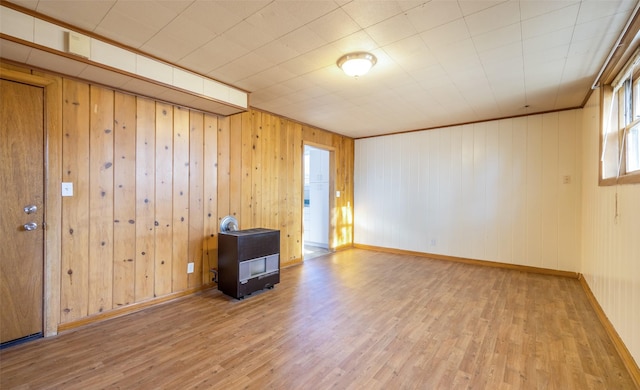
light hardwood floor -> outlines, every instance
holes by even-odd
[[[281,284],[239,302],[213,289],[140,312],[0,351],[0,388],[120,389],[180,389],[197,388],[242,389],[633,389],[633,383],[589,304],[578,280],[574,279],[355,249],[334,253],[282,270]]]

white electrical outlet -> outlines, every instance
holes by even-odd
[[[195,263],[191,262],[189,263],[188,264],[187,269],[187,273],[194,273],[194,264]]]

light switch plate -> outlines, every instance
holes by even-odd
[[[187,272],[188,273],[193,273],[194,271],[194,264],[195,263],[192,262],[188,263]]]
[[[61,191],[61,195],[64,197],[69,197],[73,196],[73,183],[71,182],[62,182]]]

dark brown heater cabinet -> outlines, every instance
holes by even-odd
[[[245,296],[266,288],[273,288],[280,280],[280,261],[279,257],[280,245],[280,231],[262,228],[250,229],[224,232],[219,234],[218,264],[218,289],[224,293],[240,300]]]

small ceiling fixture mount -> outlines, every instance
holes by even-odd
[[[339,58],[337,62],[338,67],[342,69],[348,76],[356,77],[356,78],[365,74],[376,64],[377,58],[373,54],[366,52],[352,52],[354,53],[349,53]]]

